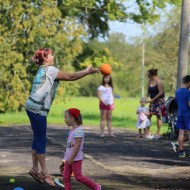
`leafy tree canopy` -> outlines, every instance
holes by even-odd
[[[139,0],[133,1],[137,10],[130,12],[128,8],[129,3],[131,6],[131,1],[127,0],[54,0],[4,0],[0,2],[0,112],[19,110],[22,108],[30,91],[32,81],[38,67],[29,61],[35,50],[42,47],[48,47],[52,48],[55,54],[55,62],[57,67],[73,72],[75,67],[79,69],[84,65],[93,64],[98,66],[103,62],[111,63],[116,71],[122,63],[119,59],[115,58],[113,53],[109,48],[105,47],[99,49],[98,45],[90,47],[85,47],[89,37],[94,38],[101,35],[106,36],[109,30],[108,21],[118,21],[125,22],[129,19],[139,23],[146,22],[150,23],[154,21],[158,18],[157,12],[157,8],[163,8],[169,3],[178,4],[180,0]],[[78,87],[78,83],[62,83],[59,89],[59,93],[62,98],[66,93],[73,94]],[[78,63],[82,60],[82,64]]]
[[[57,0],[59,8],[62,14],[62,17],[69,16],[74,17],[87,28],[88,33],[91,38],[97,37],[101,35],[104,37],[108,35],[109,29],[108,21],[117,21],[122,22],[133,21],[139,23],[145,23],[153,24],[154,22],[159,20],[160,16],[157,10],[165,8],[169,4],[180,5],[182,0],[116,0],[71,0]],[[131,6],[136,7],[132,12]]]
[[[157,68],[159,77],[163,80],[165,92],[166,96],[174,96],[176,88],[177,71],[178,49],[179,39],[180,11],[179,7],[171,11],[170,14],[164,14],[165,18],[162,23],[158,23],[153,27],[158,33],[154,36],[147,34],[144,40],[145,44],[145,93],[146,91],[146,87],[148,82],[148,78],[146,74],[149,69],[153,68]],[[142,79],[141,75],[142,71],[142,41],[140,37],[135,38],[132,44],[127,42],[124,35],[120,33],[112,33],[106,42],[100,42],[93,40],[88,43],[88,51],[89,49],[92,56],[93,54],[93,49],[98,50],[98,52],[102,52],[105,48],[108,49],[110,54],[119,65],[119,67],[114,67],[112,74],[112,76],[114,83],[114,92],[124,97],[137,97],[141,96]],[[101,80],[98,80],[96,76],[91,80],[83,79],[84,82],[81,86],[80,90],[83,95],[96,95],[97,87]],[[91,91],[85,90],[91,88]],[[190,66],[188,70],[190,71]]]

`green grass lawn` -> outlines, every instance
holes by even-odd
[[[97,98],[95,97],[71,97],[65,102],[59,102],[55,101],[52,106],[50,112],[48,116],[48,124],[64,124],[64,120],[63,116],[64,110],[73,107],[80,109],[83,117],[83,123],[84,125],[95,126],[99,126],[100,118],[99,106],[99,102]],[[139,105],[139,99],[131,98],[122,98],[118,99],[115,99],[115,108],[113,112],[113,114],[112,123],[113,127],[122,127],[131,129],[136,130],[136,125],[137,117],[136,110]],[[25,112],[21,112],[9,113],[4,114],[0,114],[0,125],[3,126],[7,126],[17,124],[29,124],[29,121],[27,116]],[[152,119],[152,124],[151,131],[154,133],[156,130],[156,119],[154,116]],[[163,124],[162,131],[164,134],[167,130],[167,124]]]

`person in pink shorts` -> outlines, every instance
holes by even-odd
[[[101,190],[101,185],[96,183],[87,177],[82,175],[82,171],[83,153],[84,136],[84,132],[82,126],[82,117],[79,109],[73,108],[69,108],[71,109],[66,110],[64,115],[65,119],[65,122],[68,127],[71,126],[72,128],[69,133],[67,141],[67,146],[64,158],[65,161],[64,170],[62,174],[63,175],[65,190],[70,190],[72,189],[71,180],[71,175],[73,171],[73,173],[75,178],[78,182],[82,183],[90,188],[90,189],[95,190]]]
[[[108,131],[108,135],[111,137],[115,137],[115,136],[112,132],[112,112],[114,108],[114,103],[113,88],[113,84],[112,79],[110,75],[104,75],[102,79],[102,83],[101,84],[98,88],[97,91],[97,95],[100,101],[99,102],[99,107],[101,116],[100,125],[100,137],[104,137],[104,130],[105,122],[107,122]]]

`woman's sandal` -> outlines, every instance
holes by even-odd
[[[44,175],[41,171],[41,175],[43,178],[43,182],[51,186],[56,186],[51,176],[49,175]]]
[[[42,178],[40,173],[36,170],[33,168],[27,173],[30,175],[39,183],[43,184],[44,182]]]

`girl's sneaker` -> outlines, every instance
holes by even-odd
[[[58,178],[54,178],[54,183],[59,186],[64,188],[64,185],[60,182]]]
[[[152,139],[150,140],[154,139],[154,136],[152,135],[147,135],[143,138],[148,139]]]

